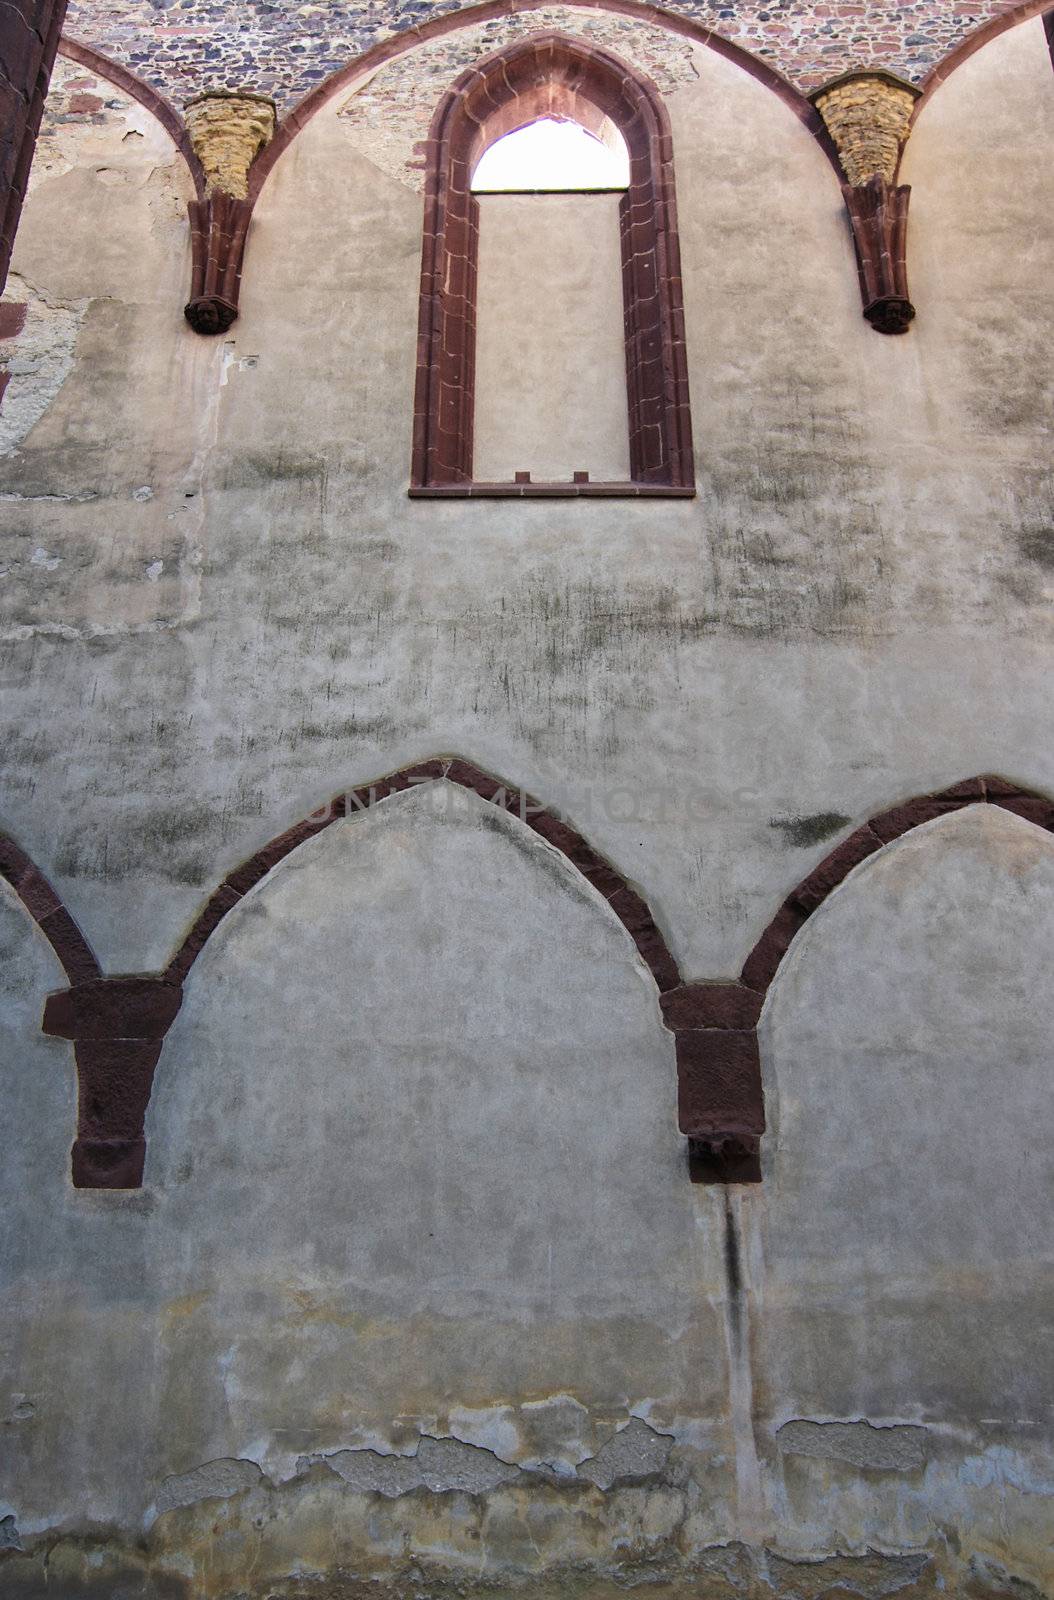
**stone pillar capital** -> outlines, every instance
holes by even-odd
[[[244,90],[208,90],[194,97],[184,105],[185,118],[192,145],[205,173],[207,196],[220,192],[241,200],[247,199],[249,170],[259,151],[270,142],[276,128],[276,107],[269,97]]]
[[[849,185],[858,188],[877,176],[894,183],[902,150],[909,134],[911,119],[920,91],[884,73],[858,73],[837,79],[815,93],[812,99],[835,146]]]

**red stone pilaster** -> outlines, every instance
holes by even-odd
[[[178,984],[154,976],[108,977],[82,983],[48,997],[42,1027],[47,1035],[73,1040],[78,1077],[78,1131],[72,1154],[72,1181],[77,1188],[139,1188],[142,1182],[145,1153],[144,1119],[164,1038],[182,1003],[182,989]]]

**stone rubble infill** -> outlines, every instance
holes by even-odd
[[[273,97],[283,115],[324,78],[389,35],[463,8],[454,0],[371,0],[369,5],[333,0],[324,4],[282,5],[274,0],[108,0],[70,0],[66,32],[126,66],[178,104],[204,89],[249,87]],[[735,4],[720,0],[669,0],[666,9],[688,16],[755,54],[808,93],[846,72],[881,68],[917,84],[973,30],[1014,8],[1015,0],[980,0],[968,9],[939,0],[911,0],[895,6],[868,8],[842,0],[756,0]]]

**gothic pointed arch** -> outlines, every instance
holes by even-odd
[[[0,875],[12,888],[51,946],[72,985],[100,978],[101,970],[91,947],[50,882],[8,834],[0,832]]]
[[[167,983],[182,984],[216,927],[247,893],[295,849],[339,821],[348,820],[391,797],[427,783],[444,781],[477,794],[481,799],[512,816],[562,854],[579,875],[601,894],[633,940],[661,995],[681,983],[680,971],[648,903],[629,883],[574,827],[534,796],[460,757],[442,756],[405,766],[379,780],[342,792],[290,828],[283,831],[226,876],[208,900],[163,974]]]
[[[255,160],[250,176],[250,198],[255,202],[270,173],[303,128],[334,97],[400,55],[430,41],[485,22],[545,9],[549,0],[484,0],[478,4],[442,13],[394,33],[353,58],[314,86],[280,121],[274,138]],[[643,0],[565,0],[569,8],[586,12],[605,11],[659,26],[730,61],[779,98],[816,139],[837,177],[841,175],[838,157],[820,115],[807,96],[769,62],[692,17]]]
[[[476,161],[500,137],[545,115],[576,120],[588,128],[606,117],[618,127],[630,151],[630,181],[619,205],[631,484],[625,490],[695,492],[682,290],[670,126],[659,92],[634,68],[604,49],[556,32],[532,35],[483,59],[461,75],[436,108],[426,146],[426,180],[411,492],[473,492],[473,431],[479,207],[470,182]],[[517,483],[512,492],[529,493],[530,484]]]
[[[723,983],[692,982],[661,996],[664,1019],[677,1041],[680,1128],[689,1140],[693,1177],[698,1181],[760,1181],[760,1139],[765,1130],[765,1111],[757,1028],[765,999],[789,949],[806,922],[855,868],[912,829],[974,804],[997,805],[1049,832],[1054,832],[1054,800],[995,774],[967,780],[941,792],[922,795],[876,815],[837,846],[787,897],[744,962],[739,980]]]
[[[228,913],[295,849],[334,824],[419,785],[444,780],[465,789],[512,816],[562,854],[574,869],[598,891],[626,930],[655,981],[659,994],[678,988],[682,976],[648,903],[571,825],[533,796],[463,759],[446,755],[406,766],[384,778],[341,793],[274,838],[227,875],[207,901],[167,967],[162,973],[103,977],[94,959],[79,972],[67,966],[71,988],[48,996],[43,1023],[45,1033],[74,1042],[79,1086],[78,1134],[71,1154],[75,1187],[126,1189],[141,1186],[145,1161],[145,1117],[164,1040],[181,1007],[184,982],[199,954]],[[18,861],[12,856],[11,871],[18,872]]]

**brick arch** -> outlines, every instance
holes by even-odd
[[[621,130],[630,154],[630,183],[619,203],[631,482],[634,487],[693,493],[694,473],[671,130],[659,92],[640,72],[613,54],[570,35],[548,32],[529,36],[488,56],[463,72],[437,106],[426,145],[426,183],[411,492],[476,492],[483,487],[473,483],[473,426],[479,209],[470,181],[478,157],[504,134],[545,114],[593,126],[607,117]]]
[[[102,976],[99,964],[88,942],[52,885],[9,835],[0,831],[0,876],[10,885],[48,941],[71,984],[91,981]]]
[[[137,102],[153,115],[165,130],[186,162],[199,198],[205,195],[205,178],[201,165],[193,149],[188,130],[182,116],[167,98],[125,66],[111,59],[87,43],[62,34],[58,47],[58,54],[85,67]]]
[[[662,995],[663,1018],[677,1039],[680,1128],[689,1139],[693,1177],[698,1181],[760,1181],[760,1139],[766,1127],[757,1027],[767,994],[794,940],[807,921],[855,868],[918,826],[980,802],[998,806],[1054,834],[1054,800],[993,774],[968,780],[938,793],[923,795],[876,815],[837,846],[788,896],[744,962],[739,980],[725,983],[690,983]]]

